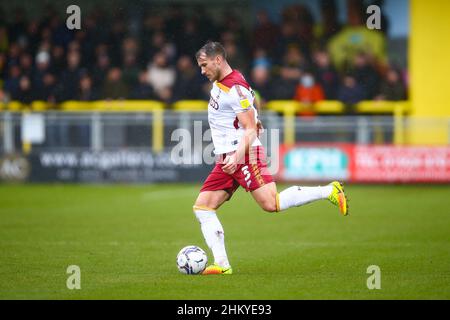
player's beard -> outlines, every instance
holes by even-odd
[[[220,69],[221,68],[217,67],[216,68],[213,72],[211,76],[210,81],[213,82],[221,80],[220,77]]]

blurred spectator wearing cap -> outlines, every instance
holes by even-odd
[[[171,88],[175,82],[176,73],[173,67],[168,64],[167,57],[164,52],[157,52],[148,67],[148,81],[155,91],[157,95],[160,99],[164,101],[168,101],[171,97]]]
[[[48,52],[44,51],[40,51],[36,56],[35,61],[36,66],[32,78],[34,86],[37,91],[41,91],[43,89],[44,85],[44,76],[48,71],[49,73],[50,65],[50,56]]]

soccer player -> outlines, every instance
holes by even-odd
[[[208,109],[208,117],[215,153],[217,158],[215,167],[206,179],[202,187],[193,207],[194,212],[201,225],[201,230],[206,242],[214,255],[214,263],[206,268],[202,274],[206,275],[217,274],[232,274],[232,269],[227,256],[224,239],[224,230],[215,212],[225,201],[229,200],[240,185],[250,193],[262,209],[268,212],[280,212],[292,207],[300,206],[321,199],[327,199],[339,208],[341,215],[348,215],[347,201],[342,184],[336,181],[325,186],[309,187],[293,186],[279,193],[271,175],[268,171],[263,148],[258,137],[258,113],[254,103],[254,96],[253,91],[240,72],[231,68],[226,59],[226,53],[222,45],[217,42],[207,42],[196,54],[196,59],[202,74],[208,78],[213,84]]]

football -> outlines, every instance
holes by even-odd
[[[181,273],[186,274],[192,275],[201,273],[206,267],[208,261],[207,256],[205,251],[197,246],[191,245],[185,247],[181,249],[177,256],[177,265],[178,269]]]

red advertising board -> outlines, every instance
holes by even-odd
[[[364,182],[450,182],[450,147],[426,147],[404,146],[361,146],[355,145],[353,149],[353,157],[354,167],[352,171],[352,181]]]
[[[354,182],[377,182],[384,183],[399,182],[412,183],[421,182],[450,183],[450,147],[418,146],[368,145],[336,144],[308,144],[289,146],[280,146],[280,168],[277,178],[282,181],[293,181],[297,180],[308,181],[327,181],[336,179]]]

